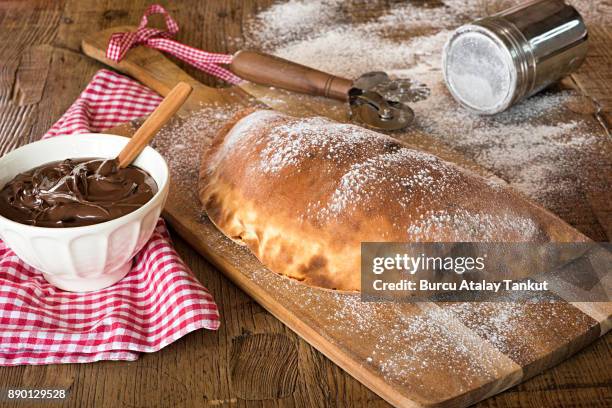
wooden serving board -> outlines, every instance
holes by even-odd
[[[311,288],[268,271],[252,254],[223,236],[202,212],[196,193],[196,180],[193,176],[189,184],[173,182],[164,215],[177,232],[253,298],[295,332],[358,380],[395,406],[467,406],[504,390],[560,362],[609,330],[612,312],[612,303],[589,304],[549,303],[528,304],[512,302],[480,303],[362,303],[358,295]],[[194,92],[176,120],[185,120],[207,106],[234,111],[243,107],[263,102],[276,109],[296,115],[321,114],[345,121],[346,112],[343,105],[319,99],[300,97],[246,83],[237,88],[214,89],[198,83],[160,53],[144,47],[131,50],[123,61],[117,64],[105,59],[104,52],[110,33],[130,30],[134,27],[119,27],[85,38],[81,46],[86,54],[132,76],[164,96],[179,81],[186,81],[194,86]],[[489,176],[482,168],[423,133],[409,131],[401,138],[444,158]],[[129,125],[115,129],[115,133],[130,134],[134,129]],[[180,155],[199,155],[202,153],[185,150]],[[182,157],[167,157],[170,162]]]

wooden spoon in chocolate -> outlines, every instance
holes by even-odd
[[[179,82],[168,94],[134,134],[131,139],[121,151],[117,157],[118,164],[119,168],[125,168],[140,154],[150,141],[178,110],[186,100],[192,91],[192,87],[188,84],[184,82]]]

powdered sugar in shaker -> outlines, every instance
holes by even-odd
[[[588,39],[587,29],[579,13],[561,0],[537,0],[523,4],[463,26],[457,29],[445,45],[443,56],[443,72],[448,89],[456,100],[464,106],[480,114],[494,114],[505,110],[517,102],[536,93],[552,83],[576,70],[585,59]]]

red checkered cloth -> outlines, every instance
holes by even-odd
[[[223,68],[219,64],[230,64],[232,60],[232,55],[207,52],[172,40],[179,30],[178,24],[161,5],[153,4],[147,8],[136,31],[130,32],[114,33],[110,38],[106,53],[108,59],[119,62],[131,48],[141,45],[159,50],[170,54],[177,58],[182,60],[203,71],[233,84],[241,82],[241,78],[237,76],[227,69]],[[148,17],[154,14],[160,14],[164,16],[166,30],[148,27]]]
[[[219,314],[214,300],[179,257],[173,247],[164,222],[160,219],[152,237],[135,258],[133,268],[125,278],[111,287],[91,293],[72,293],[60,290],[47,283],[39,272],[23,262],[0,240],[0,365],[24,365],[91,362],[101,360],[136,360],[140,352],[157,351],[193,330],[203,328],[215,330],[219,327]],[[160,96],[136,82],[107,70],[98,72],[77,100],[44,137],[89,132],[98,132],[150,113],[161,100]]]

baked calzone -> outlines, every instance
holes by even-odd
[[[337,123],[322,117],[296,118],[270,110],[241,112],[222,129],[204,153],[201,166],[199,196],[210,218],[225,235],[246,246],[271,270],[314,286],[343,290],[360,290],[360,242],[454,242],[458,241],[515,242],[568,242],[584,240],[582,235],[552,214],[508,188],[491,182],[428,153],[411,148],[388,136],[353,125]]]

